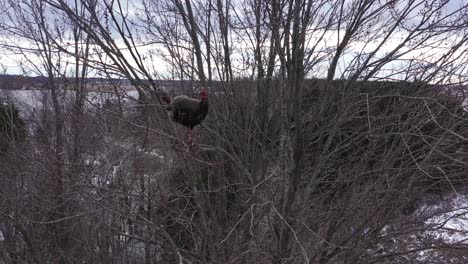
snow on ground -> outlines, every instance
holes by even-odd
[[[396,261],[388,263],[399,263],[397,259],[391,257],[398,256],[407,261],[406,263],[468,263],[468,254],[464,253],[463,249],[467,247],[468,241],[468,194],[462,195],[447,194],[443,197],[426,197],[424,204],[421,204],[418,210],[408,218],[409,222],[403,226],[401,221],[384,227],[381,231],[382,238],[389,238],[377,244],[375,248],[369,251],[376,259],[385,258],[389,261]]]
[[[445,263],[459,263],[468,260],[468,256],[464,254],[455,257],[448,255],[444,256],[439,253],[438,247],[447,249],[451,248],[455,249],[467,244],[468,240],[468,196],[456,195],[458,196],[448,196],[444,199],[429,205],[423,206],[419,209],[421,216],[428,216],[424,222],[424,232],[418,236],[413,236],[410,243],[419,244],[430,248],[421,250],[417,254],[416,260],[420,263],[425,263],[430,260],[433,264],[434,258]]]
[[[40,109],[42,106],[45,99],[49,92],[42,90],[0,90],[0,98],[9,103],[14,103],[18,106],[20,110],[27,111],[31,111],[35,109]]]
[[[20,109],[24,111],[32,111],[36,109],[40,109],[44,103],[50,103],[50,91],[46,90],[0,90],[0,98],[7,102],[15,103]],[[92,91],[94,92],[88,92],[86,100],[88,105],[96,107],[100,107],[108,100],[117,100],[118,98],[115,93]],[[138,91],[134,90],[130,90],[120,94],[120,98],[123,103],[133,104],[138,98]],[[71,101],[73,99],[74,91],[67,91],[67,99]],[[61,91],[60,96],[65,95]]]
[[[429,226],[434,227],[434,231],[428,231],[428,234],[432,235],[434,238],[442,240],[448,243],[464,243],[468,242],[468,197],[464,196],[457,196],[446,201],[436,205],[431,206],[429,209],[436,214],[425,222]]]

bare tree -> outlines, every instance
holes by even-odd
[[[13,190],[1,189],[6,209],[0,209],[1,231],[8,246],[1,252],[5,261],[17,261],[22,253],[26,262],[68,261],[132,263],[176,262],[181,263],[373,263],[379,262],[426,263],[425,255],[442,262],[450,258],[463,262],[467,245],[463,239],[449,241],[442,236],[449,231],[448,222],[467,212],[461,205],[441,207],[439,196],[464,195],[466,167],[467,124],[465,96],[467,51],[466,4],[432,0],[400,1],[259,1],[255,0],[195,1],[44,0],[28,2],[1,1],[6,8],[1,23],[2,47],[21,56],[24,68],[46,77],[42,107],[26,144],[12,149],[8,157],[0,157]],[[183,130],[171,121],[159,99],[163,93],[192,95],[197,84],[210,88],[210,113],[202,126],[196,147],[186,151],[179,138]],[[169,81],[156,80],[165,76]]]

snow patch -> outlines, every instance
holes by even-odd
[[[430,211],[436,212],[436,215],[425,221],[427,225],[433,228],[428,234],[447,243],[460,243],[468,241],[468,198],[464,197],[458,196],[442,204],[431,206]]]

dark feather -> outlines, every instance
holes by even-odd
[[[207,97],[201,100],[187,97],[186,95],[182,95],[174,98],[172,105],[173,115],[173,119],[174,121],[190,128],[192,128],[197,125],[201,123],[207,115],[209,106]]]

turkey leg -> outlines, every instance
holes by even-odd
[[[188,131],[188,145],[191,145],[189,146],[193,145],[193,131],[194,130],[190,129]]]

